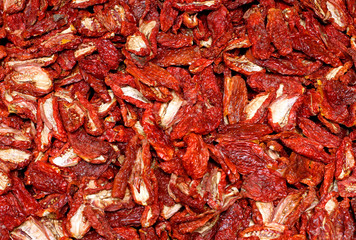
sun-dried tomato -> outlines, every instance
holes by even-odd
[[[67,96],[62,98],[59,96],[58,104],[58,108],[63,122],[64,128],[69,132],[73,132],[83,125],[85,117],[85,113],[78,101],[74,101],[71,97],[67,98]]]
[[[324,173],[324,165],[320,163],[301,156],[293,153],[290,157],[290,161],[291,161],[286,171],[286,178],[289,184],[295,184],[299,182],[306,184],[309,186],[315,186],[319,184],[323,179]]]
[[[249,38],[252,44],[252,52],[254,56],[258,59],[268,59],[270,56],[272,52],[272,47],[270,43],[271,41],[270,37],[267,32],[266,27],[264,23],[264,18],[260,11],[261,10],[256,7],[257,8],[252,8],[248,11],[250,12],[245,13],[246,21],[246,27],[248,32]]]
[[[268,134],[273,132],[271,128],[268,126],[269,125],[256,123],[257,124],[249,123],[240,123],[236,124],[232,124],[224,126],[218,129],[218,133],[213,133],[212,135],[216,141],[221,142],[227,142],[231,141],[232,142],[236,140],[247,140],[258,139]]]
[[[277,175],[269,170],[260,170],[255,173],[248,175],[244,180],[242,187],[242,193],[252,199],[256,201],[263,201],[261,202],[273,201],[286,195],[287,187],[284,179]]]
[[[304,31],[305,32],[299,32],[294,35],[292,35],[292,42],[293,48],[299,51],[301,51],[307,55],[311,57],[322,61],[335,67],[339,66],[341,63],[339,59],[332,53],[326,49],[324,45],[320,43],[317,39]]]
[[[12,176],[12,185],[11,190],[12,194],[16,197],[19,203],[18,203],[21,207],[22,211],[27,215],[25,216],[32,215],[33,215],[37,213],[37,211],[41,209],[40,205],[25,187],[22,181],[16,176]],[[61,186],[61,187],[65,187],[66,186],[66,182],[64,182],[62,177],[58,176],[61,181],[62,179]],[[61,191],[58,187],[55,191]],[[56,180],[53,179],[54,184]]]
[[[314,140],[307,138],[302,137],[296,134],[292,134],[292,135],[281,136],[283,137],[281,139],[284,144],[285,145],[290,148],[297,153],[304,156],[320,162],[329,163],[333,161],[333,158],[323,150],[323,146]]]
[[[187,135],[184,139],[187,145],[187,150],[185,154],[182,159],[183,165],[189,176],[190,175],[194,179],[203,177],[207,170],[207,166],[209,157],[209,152],[201,136],[192,133],[192,134]]]
[[[174,149],[171,142],[166,134],[159,128],[155,122],[155,120],[152,111],[148,110],[146,110],[142,117],[142,125],[147,138],[150,144],[155,150],[158,156],[164,160],[168,161],[172,159],[174,155]]]
[[[292,43],[289,30],[286,25],[284,20],[283,17],[281,9],[270,8],[268,11],[267,20],[267,26],[266,26],[268,33],[270,36],[271,40],[274,45],[278,50],[279,54],[283,55],[283,56],[287,55],[292,52]]]
[[[175,20],[178,15],[179,12],[175,9],[172,6],[173,1],[169,0],[168,1],[164,1],[161,12],[160,17],[161,26],[161,30],[164,32],[168,31],[171,26],[173,25]]]
[[[159,48],[158,51],[156,58],[152,61],[156,64],[163,67],[176,66],[186,66],[191,64],[195,61],[201,58],[201,52],[200,52],[198,47],[196,46],[189,46],[191,47],[186,47],[178,49],[171,49]]]
[[[235,76],[231,78],[227,77],[224,80],[224,100],[223,104],[224,114],[224,121],[230,123],[228,124],[233,124],[237,123],[242,119],[243,111],[247,102],[247,90],[245,82],[240,76]]]
[[[35,189],[45,191],[51,193],[62,193],[66,192],[68,183],[60,174],[59,170],[55,167],[44,162],[38,162],[30,164],[30,165],[26,172],[26,184],[32,185]]]
[[[104,163],[113,159],[116,155],[113,149],[110,144],[97,138],[92,136],[87,133],[81,128],[74,132],[69,134],[68,139],[75,153],[83,159],[91,163]]]
[[[247,175],[252,173],[258,170],[264,169],[268,165],[272,165],[276,162],[272,158],[268,156],[258,144],[251,142],[241,140],[241,141],[226,142],[222,142],[217,145],[220,150],[229,158],[236,167],[239,173],[243,175]]]
[[[227,238],[232,239],[237,239],[238,233],[242,230],[247,227],[251,216],[251,208],[245,200],[242,200],[235,203],[225,212],[223,214],[219,220],[219,225],[215,239],[219,240]]]

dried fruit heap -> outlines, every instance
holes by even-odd
[[[0,32],[0,180],[0,239],[41,240],[85,239],[90,240],[180,239],[184,240],[283,239],[299,240],[314,239],[355,239],[356,187],[356,77],[356,4],[354,0],[162,0],[3,0],[1,5]]]

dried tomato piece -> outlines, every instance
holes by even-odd
[[[64,232],[63,228],[61,226],[62,221],[56,220],[54,221],[43,219],[40,221],[33,217],[29,217],[27,220],[14,230],[10,233],[12,239],[27,239],[39,238],[46,239],[51,239],[55,238],[55,236],[67,237],[67,236]]]
[[[213,60],[205,59],[206,58],[202,58],[196,61],[192,64],[189,67],[189,71],[194,74],[196,74],[202,71],[207,67],[210,66],[213,62]]]
[[[318,237],[327,239],[331,239],[334,238],[334,231],[333,224],[325,209],[317,209],[312,217],[311,216],[310,222],[308,226],[308,234],[313,237]],[[320,228],[321,225],[324,225],[323,229]]]
[[[240,200],[233,204],[227,211],[223,213],[219,220],[218,225],[218,229],[216,234],[215,239],[219,240],[227,238],[232,239],[237,239],[239,232],[248,227],[248,223],[250,220],[251,212],[251,208],[245,200]]]
[[[93,178],[97,179],[98,178],[105,173],[109,166],[109,162],[105,164],[91,164],[85,161],[81,160],[75,166],[69,167],[69,170],[74,179],[78,181],[82,180],[86,177]]]
[[[125,2],[119,1],[121,2],[109,2],[104,5],[104,9],[96,8],[98,19],[106,29],[110,32],[114,32],[120,34],[124,36],[128,36],[132,34],[136,31],[136,21],[131,9]]]
[[[111,227],[115,228],[122,227],[130,227],[128,226],[135,227],[139,227],[140,225],[140,220],[145,207],[142,206],[137,206],[131,209],[123,209],[118,211],[106,213],[107,218],[111,226]]]
[[[83,202],[82,195],[83,194],[81,190],[78,191],[74,197],[73,201],[70,204],[70,209],[67,215],[66,224],[66,229],[69,234],[70,237],[79,238],[83,238],[84,235],[88,232],[89,232],[91,226],[88,220],[84,215],[85,205]]]
[[[204,38],[200,41],[199,45],[203,47],[203,46],[207,46],[208,50],[203,52],[203,56],[207,58],[214,58],[219,57],[221,53],[225,48],[229,41],[234,35],[233,29],[231,24],[228,20],[228,10],[222,6],[217,10],[210,13],[207,17],[207,26],[211,33],[211,36],[205,41],[208,35],[205,35]]]
[[[251,227],[249,227],[245,229],[239,234],[242,239],[253,239],[270,238],[271,235],[275,238],[283,237],[284,233],[286,229],[284,225],[279,224],[275,223],[267,223],[269,224],[261,225],[255,225]]]
[[[86,161],[92,163],[96,164],[105,163],[113,159],[116,155],[110,144],[95,137],[91,136],[85,132],[82,128],[81,128],[76,131],[68,134],[68,139],[75,153],[80,157]]]
[[[105,3],[107,1],[105,0],[97,0],[93,1],[89,0],[85,1],[81,1],[75,0],[72,4],[74,8],[86,8],[93,5]]]
[[[339,190],[340,196],[345,197],[355,197],[356,195],[356,190],[355,186],[356,182],[356,178],[354,172],[353,173],[353,174],[347,178],[341,181],[338,181],[337,184]]]
[[[23,14],[21,13],[14,13],[16,14],[12,14],[8,15],[8,14],[4,15],[3,20],[4,18],[4,25],[5,29],[3,30],[1,35],[3,36],[2,38],[6,37],[12,42],[18,46],[21,47],[29,46],[29,42],[24,40],[22,34],[26,28]]]
[[[147,64],[149,65],[144,66],[142,70],[136,67],[132,62],[126,61],[127,66],[126,71],[128,72],[140,81],[145,84],[151,86],[164,86],[168,88],[170,88],[177,91],[178,89],[178,82],[176,78],[175,78],[168,72],[164,69],[152,63]]]
[[[3,4],[3,11],[8,14],[12,14],[21,11],[25,6],[26,1],[15,2],[17,1],[5,1]]]
[[[317,142],[308,138],[305,138],[300,136],[296,134],[289,135],[289,137],[287,134],[281,138],[282,141],[284,145],[290,148],[295,152],[299,154],[309,158],[313,160],[318,161],[325,163],[329,163],[333,161],[333,158],[325,152],[322,145],[321,145]]]
[[[316,197],[315,189],[311,188],[309,189],[303,189],[296,192],[290,194],[279,202],[275,210],[273,215],[272,222],[275,223],[282,224],[286,226],[292,226],[296,222],[303,212],[307,210],[311,205]]]
[[[85,72],[86,71],[81,71],[83,78],[94,90],[95,92],[99,94],[102,99],[107,102],[108,102],[112,99],[111,98],[107,90],[103,80],[99,79],[94,76],[90,74]]]
[[[182,22],[185,26],[189,28],[193,28],[197,26],[198,25],[198,21],[197,14],[190,14],[186,12],[185,11],[182,15]]]
[[[305,93],[304,98],[302,106],[301,105],[300,112],[301,116],[305,117],[316,116],[320,111],[321,96],[319,92],[318,92],[313,89],[309,90],[307,90],[306,95]]]
[[[259,92],[263,91],[267,91],[271,88],[275,88],[276,92],[277,90],[277,97],[279,97],[278,95],[287,94],[300,94],[304,93],[304,87],[303,87],[301,79],[297,77],[283,76],[284,75],[273,74],[257,73],[248,77],[247,82],[248,85],[255,90]]]
[[[19,225],[24,221],[25,221],[26,216],[15,197],[12,193],[8,193],[8,194],[0,196],[0,200],[2,208],[0,214],[1,224],[1,228],[4,229],[4,228],[10,231],[12,231],[15,227]]]
[[[38,162],[30,164],[30,165],[26,172],[26,184],[30,185],[39,190],[51,193],[62,193],[66,192],[68,183],[62,176],[57,168],[51,165],[44,162]]]
[[[169,1],[164,1],[161,12],[160,17],[161,29],[163,32],[167,32],[169,29],[173,25],[175,20],[178,15],[178,11],[172,7],[172,5],[174,1],[168,0]]]
[[[57,97],[51,94],[43,98],[39,99],[38,106],[39,110],[38,110],[42,120],[46,128],[53,132],[53,136],[60,140],[65,141],[66,141],[66,133],[63,126],[60,116],[58,108],[58,102]]]
[[[241,191],[244,195],[256,201],[269,202],[286,196],[287,188],[285,180],[271,171],[266,169],[267,170],[259,170],[247,176],[244,180]]]
[[[140,239],[138,234],[136,230],[137,229],[125,227],[120,227],[118,228],[114,228],[115,231],[120,237],[121,238],[125,240],[138,240]]]
[[[306,59],[304,55],[295,53],[291,53],[291,54],[283,58],[272,57],[266,60],[261,60],[255,59],[248,55],[253,63],[259,65],[257,66],[263,67],[272,72],[278,73],[284,75],[294,75],[301,76],[308,75],[314,72],[319,69],[323,64],[319,61],[313,61]]]
[[[68,167],[75,166],[80,160],[80,159],[76,153],[75,154],[73,148],[70,147],[68,143],[67,143],[60,149],[58,153],[53,156],[49,159],[51,163],[59,167]]]
[[[79,36],[75,35],[76,31],[76,30],[72,24],[68,28],[62,31],[58,30],[59,31],[54,31],[49,34],[42,37],[40,47],[39,45],[40,51],[40,55],[48,56],[54,53],[62,51],[66,49],[72,49],[79,45],[81,43],[81,39]]]
[[[345,198],[343,201],[338,204],[338,207],[335,212],[336,213],[333,217],[333,221],[335,228],[335,235],[341,235],[345,236],[345,239],[352,239],[354,235],[355,229],[355,222],[352,217],[350,209],[350,202],[348,198]]]
[[[214,134],[214,132],[212,135],[215,139],[216,141],[221,142],[229,142],[229,141],[233,142],[237,140],[247,140],[258,139],[273,132],[271,128],[268,126],[269,125],[256,123],[257,124],[251,123],[240,123],[236,124],[232,124],[224,126],[218,129],[218,133]]]
[[[305,31],[301,32],[299,32],[293,35],[292,34],[292,38],[293,48],[299,51],[301,51],[307,55],[311,57],[322,61],[335,67],[336,67],[342,64],[341,63],[339,59],[332,53],[326,49],[324,45],[320,43],[320,41]]]
[[[290,161],[291,161],[286,171],[286,178],[289,184],[295,184],[299,182],[306,184],[311,187],[316,186],[323,180],[324,172],[324,165],[321,163],[313,161],[307,158],[306,158],[294,153],[292,153],[290,157]]]
[[[7,168],[5,164],[0,162],[0,165],[2,169],[0,171],[0,178],[1,182],[0,189],[0,195],[2,195],[8,191],[11,185],[11,179],[9,173],[9,168]]]
[[[138,124],[140,123],[138,122],[137,121],[138,117],[136,107],[135,109],[133,105],[127,104],[123,101],[119,99],[120,108],[122,117],[124,122],[124,125],[127,127],[136,127],[140,129],[134,129],[136,132],[143,132],[142,125],[141,128]],[[142,130],[142,131],[136,131],[136,130]]]
[[[243,121],[246,123],[256,123],[263,122],[266,117],[267,110],[270,104],[275,98],[276,94],[274,90],[272,89],[269,91],[260,93],[247,104],[244,109]]]
[[[332,104],[339,105],[349,105],[354,104],[356,100],[354,95],[356,90],[338,81],[327,81],[323,87],[323,89],[324,97],[328,100],[332,102]]]
[[[252,44],[252,54],[258,59],[264,60],[269,58],[272,52],[271,40],[269,36],[265,27],[264,20],[260,11],[257,7],[255,8],[251,8],[246,14],[245,12],[246,26],[249,38]]]
[[[294,128],[296,124],[296,115],[301,103],[302,98],[297,95],[290,95],[284,94],[273,101],[270,105],[268,109],[268,122],[271,127],[276,131],[286,130],[290,130]]]
[[[268,165],[274,165],[274,160],[268,156],[258,144],[250,142],[244,141],[235,141],[233,142],[222,142],[217,145],[220,150],[236,165],[237,169],[240,174],[247,175],[264,168]]]
[[[41,210],[41,206],[39,204],[35,199],[25,187],[23,182],[16,176],[12,175],[12,186],[11,191],[18,201],[19,206],[21,206],[21,211],[23,211],[26,215],[26,216],[30,215],[34,215],[36,213],[40,210]]]
[[[108,84],[111,88],[113,92],[116,96],[125,100],[141,108],[148,108],[151,106],[151,102],[137,89],[126,84],[121,86],[118,82],[116,82],[114,77],[108,76],[105,80],[106,84]]]
[[[184,137],[184,142],[185,141],[188,147],[186,152],[182,159],[182,161],[183,165],[189,176],[190,176],[195,179],[202,178],[204,174],[205,174],[207,170],[207,166],[209,158],[209,153],[208,149],[201,136],[192,133]]]
[[[18,115],[22,117],[23,118],[28,118],[35,122],[37,121],[37,110],[36,101],[37,99],[31,95],[25,94],[19,93],[21,92],[13,91],[9,90],[10,86],[3,86],[3,84],[0,91],[1,93],[1,97],[9,112],[9,113],[13,113]]]
[[[30,126],[26,126],[26,125],[19,129],[13,128],[3,123],[0,123],[0,142],[5,145],[16,148],[23,149],[23,150],[31,148],[32,142],[31,130],[32,130]],[[10,160],[14,157],[10,155],[7,157],[3,155],[6,159]],[[21,163],[22,158],[19,159]],[[8,153],[12,152],[11,151],[10,149]],[[4,154],[7,151],[3,151]],[[23,156],[23,153],[19,155]],[[21,151],[17,152],[20,153]]]
[[[65,95],[61,93],[57,93],[58,98],[58,107],[63,123],[64,128],[69,132],[73,132],[75,131],[83,125],[85,117],[85,113],[78,101],[73,100],[70,95]]]
[[[221,1],[219,0],[206,1],[206,0],[189,1],[183,0],[178,0],[173,3],[173,6],[179,10],[184,11],[193,12],[197,12],[205,10],[209,10],[216,9],[221,5]]]
[[[158,112],[158,116],[156,116],[157,121],[162,128],[165,129],[169,128],[174,122],[175,117],[177,114],[183,103],[183,99],[177,94],[173,91],[172,96],[173,97],[170,102],[164,103],[160,103],[153,106],[153,110],[155,115],[156,115],[156,109]]]
[[[141,218],[141,226],[145,228],[151,227],[152,225],[156,223],[156,222],[159,217],[160,209],[156,201],[150,205],[145,207],[145,209]]]
[[[224,80],[224,98],[223,105],[225,122],[227,123],[233,124],[237,123],[241,120],[243,113],[244,108],[247,102],[247,90],[245,82],[240,76],[235,76],[231,78],[227,77]]]
[[[178,123],[174,125],[171,134],[171,139],[177,139],[181,138],[190,132],[202,134],[210,132],[218,127],[221,120],[220,115],[222,110],[218,107],[216,107],[199,102],[193,106],[186,106],[181,108],[176,117],[179,118]]]
[[[173,236],[177,235],[178,236],[183,235],[188,233],[199,232],[199,229],[204,226],[208,226],[212,227],[214,223],[216,223],[217,218],[216,213],[212,212],[213,211],[207,212],[202,214],[189,216],[186,217],[182,216],[178,216],[174,219],[170,220],[173,225],[173,226],[176,225],[176,227],[173,227]]]
[[[72,51],[68,50],[60,54],[57,59],[56,62],[58,62],[62,69],[66,70],[70,70],[73,69],[76,63],[75,57],[74,55],[74,51]]]
[[[128,182],[128,179],[131,174],[136,157],[137,159],[137,154],[140,146],[139,145],[139,139],[138,134],[131,139],[126,148],[125,153],[125,159],[119,171],[115,177],[115,179],[113,185],[113,194],[112,192],[113,197],[117,197],[120,198],[124,197],[126,190]]]
[[[182,182],[185,180],[180,178],[178,178],[174,173],[171,177],[168,188],[168,192],[171,197],[177,202],[181,203],[183,205],[187,206],[195,211],[202,212],[204,212],[204,206],[206,202],[206,198],[205,200],[204,197],[199,194],[194,194],[189,195],[191,189],[186,182]],[[193,186],[194,189],[197,186]]]
[[[103,123],[98,114],[95,110],[94,106],[80,93],[76,91],[76,96],[79,101],[80,104],[82,109],[85,109],[84,127],[87,132],[92,135],[96,136],[100,136],[104,132],[104,128]]]
[[[149,152],[149,145],[147,142],[143,142],[142,147],[138,149],[133,164],[131,173],[129,177],[128,182],[134,199],[136,203],[145,206],[153,203],[153,187],[149,176],[150,172],[151,156]]]
[[[171,49],[159,48],[157,54],[157,55],[153,61],[153,62],[159,66],[163,67],[176,66],[183,66],[190,65],[197,60],[201,58],[201,53],[198,46],[192,46],[190,47],[186,47],[178,49]]]
[[[351,19],[348,12],[344,2],[337,1],[333,0],[329,0],[328,2],[327,0],[326,6],[331,15],[331,19],[333,19],[334,20],[333,25],[334,26],[339,29],[339,30],[344,31],[349,24]]]
[[[347,137],[345,137],[342,142],[336,153],[336,168],[335,175],[336,179],[341,180],[342,180],[348,177],[355,166],[355,159],[354,154],[352,150],[352,145],[351,140]]]
[[[156,151],[157,155],[161,158],[166,161],[171,160],[174,155],[174,149],[171,142],[168,137],[158,126],[155,122],[155,121],[152,110],[148,109],[147,109],[143,115],[142,118],[142,125],[145,133],[150,144]]]
[[[257,72],[265,72],[265,69],[249,60],[245,55],[239,56],[232,56],[234,55],[228,53],[224,53],[224,61],[227,66],[231,69],[246,75],[251,75]]]
[[[66,211],[67,210],[66,205],[68,202],[68,198],[69,197],[64,194],[60,194],[56,193],[58,194],[52,194],[48,195],[43,199],[39,202],[42,208],[41,211],[41,216],[44,216],[49,213],[59,219],[60,218],[64,216]]]
[[[279,53],[283,56],[285,56],[292,52],[292,42],[290,36],[291,35],[285,23],[281,9],[271,8],[268,10],[267,21],[267,25],[266,27],[271,40],[273,44],[277,49]]]
[[[40,67],[36,65],[21,65],[16,67],[15,67],[11,74],[7,75],[5,81],[14,89],[23,93],[28,94],[39,96],[44,95],[48,93],[52,90],[53,86],[52,79],[47,71]]]
[[[149,43],[144,34],[138,31],[136,33],[128,37],[127,41],[125,45],[125,49],[129,52],[135,55],[143,57],[147,56],[150,54],[151,50],[149,46]]]
[[[79,62],[79,66],[81,71],[81,74],[86,73],[89,75],[93,76],[98,79],[103,80],[108,73],[110,69],[109,68],[102,60],[100,55],[98,54],[93,54],[88,56],[87,56]],[[87,79],[88,83],[90,84],[90,82],[95,80],[89,79]]]
[[[113,44],[111,41],[107,40],[101,40],[95,42],[95,45],[103,62],[111,69],[117,69],[121,59],[122,61],[122,56],[121,56],[119,51],[118,50]]]
[[[24,57],[22,58],[18,56],[15,56],[12,60],[7,62],[6,65],[8,67],[16,67],[30,65],[36,65],[41,67],[45,67],[54,63],[58,60],[58,58],[56,54],[52,54],[54,55],[43,57],[34,57],[33,55]]]
[[[188,35],[188,36],[181,34],[176,35],[171,33],[158,33],[157,37],[157,41],[161,46],[171,48],[179,48],[191,46],[193,43],[193,37]]]
[[[338,102],[336,95],[330,96],[329,97],[327,93],[323,91],[322,92],[322,100],[320,108],[320,112],[323,116],[323,118],[325,118],[337,123],[341,123],[346,124],[349,117],[349,113],[347,107],[347,105],[343,102],[342,104],[339,100]],[[346,89],[341,87],[340,92],[342,94],[346,93],[342,90]],[[353,101],[352,98],[349,100]]]
[[[95,109],[96,109],[98,114],[100,117],[104,117],[108,115],[111,111],[112,112],[115,107],[116,107],[117,101],[112,90],[108,90],[108,93],[111,99],[109,102],[105,102],[99,95],[94,95],[92,99],[90,101],[93,106],[94,104]]]
[[[170,197],[168,188],[169,186],[170,176],[161,170],[156,169],[158,170],[155,170],[155,174],[157,178],[158,184],[158,202],[160,206],[161,210],[160,214],[163,218],[168,220],[170,218],[177,212],[179,211],[182,206],[181,204],[177,203]]]
[[[105,217],[105,216],[104,212],[94,208],[88,205],[85,205],[83,213],[84,215],[87,219],[89,223],[96,231],[98,233],[106,239],[112,240],[117,238],[116,234],[109,224]]]
[[[274,208],[274,206],[272,202],[253,202],[251,203],[252,211],[252,218],[255,223],[256,221],[256,224],[261,225],[270,223],[272,220]]]

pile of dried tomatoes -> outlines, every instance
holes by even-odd
[[[0,240],[55,240],[78,239],[96,240],[177,239],[181,240],[286,239],[296,240],[317,239],[355,239],[356,189],[356,4],[353,0],[63,0],[1,0],[0,12]]]

